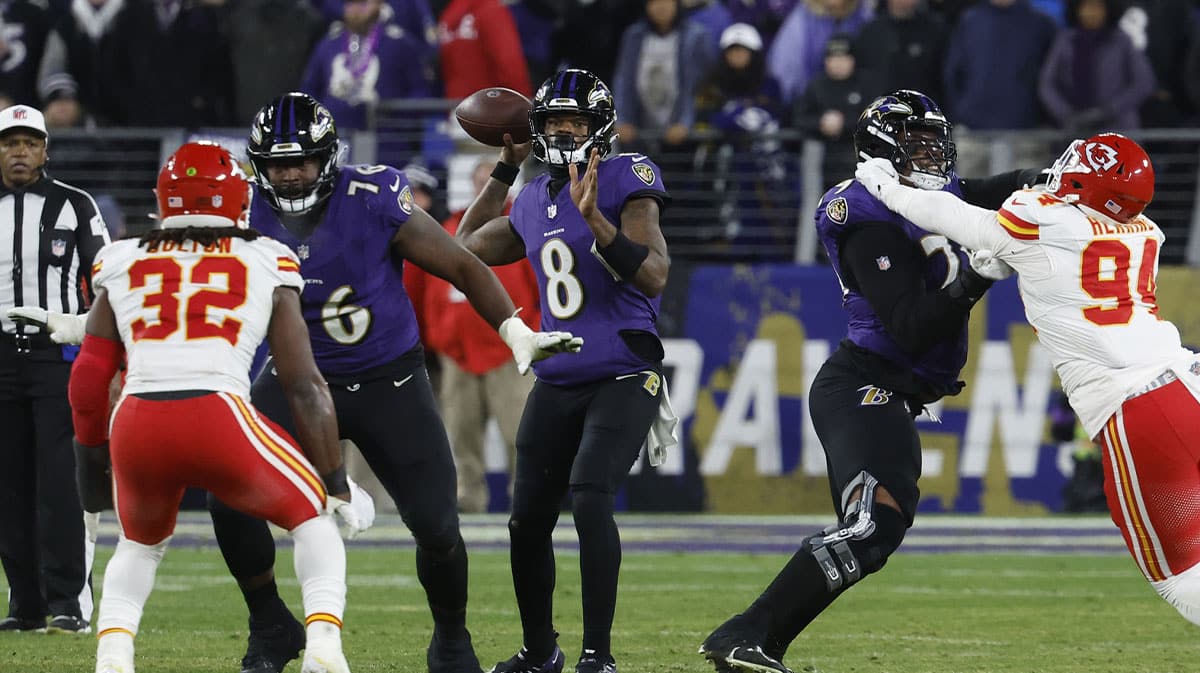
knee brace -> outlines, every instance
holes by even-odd
[[[1186,619],[1192,623],[1200,626],[1200,565],[1195,565],[1179,574],[1174,575],[1162,581],[1150,582],[1156,591]]]
[[[849,587],[866,575],[877,571],[884,566],[888,557],[899,547],[907,528],[907,521],[903,514],[889,506],[877,504],[874,497],[879,482],[864,470],[843,490],[843,510],[845,514],[841,522],[827,528],[820,534],[810,538],[804,543],[822,568],[829,591],[834,592]],[[849,503],[850,496],[859,485],[863,489],[858,498]]]

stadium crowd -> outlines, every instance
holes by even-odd
[[[1048,126],[1086,131],[1101,127],[1169,127],[1195,123],[1200,101],[1200,53],[1196,26],[1200,5],[1192,0],[817,0],[600,0],[588,3],[553,0],[18,0],[4,4],[0,106],[16,103],[45,108],[48,126],[201,127],[241,126],[264,102],[264,92],[302,90],[326,103],[344,131],[365,127],[367,105],[386,99],[460,98],[484,86],[504,85],[525,93],[560,66],[584,67],[612,85],[626,142],[647,131],[674,145],[703,128],[754,131],[776,125],[803,129],[843,143],[852,118],[877,94],[907,85],[941,99],[956,125],[971,129],[1027,129]]]

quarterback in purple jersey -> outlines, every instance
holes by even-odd
[[[614,497],[634,463],[663,399],[661,364],[664,352],[655,327],[660,295],[666,283],[669,260],[658,217],[669,200],[657,165],[642,155],[607,156],[615,136],[616,109],[609,87],[588,71],[567,68],[551,77],[536,91],[530,116],[532,144],[506,145],[490,181],[464,215],[456,236],[488,265],[503,265],[528,257],[539,280],[543,331],[567,330],[584,338],[585,346],[578,355],[534,364],[537,380],[529,396],[518,431],[513,506],[509,523],[512,574],[523,631],[523,645],[517,654],[492,668],[495,673],[561,673],[565,661],[551,620],[555,568],[551,536],[568,490],[579,540],[583,614],[582,650],[574,670],[578,673],[616,673],[610,642],[621,554],[619,536],[613,516]],[[530,149],[550,170],[523,186],[508,216],[500,215],[508,191]]]
[[[467,595],[467,559],[457,515],[455,470],[445,430],[438,414],[426,372],[414,312],[402,282],[403,263],[411,262],[457,286],[484,318],[499,330],[521,368],[557,352],[578,349],[580,340],[567,333],[534,333],[515,316],[514,305],[493,272],[445,233],[440,225],[416,205],[405,174],[388,166],[340,166],[336,127],[328,109],[307,94],[289,93],[264,106],[252,124],[248,155],[258,177],[251,208],[250,226],[295,250],[306,285],[300,300],[315,360],[332,393],[342,439],[352,439],[389,493],[415,539],[417,572],[435,623],[427,660],[430,673],[478,673],[480,669],[465,623]],[[274,543],[266,524],[234,510],[210,497],[209,504],[220,548],[245,597],[250,613],[250,640],[241,673],[278,673],[304,644],[302,628],[278,596],[273,575]],[[289,430],[294,421],[270,361],[252,387],[252,401],[259,411]]]
[[[706,638],[700,649],[720,673],[738,670],[791,673],[783,663],[785,651],[798,634],[842,593],[866,575],[879,570],[901,543],[918,504],[921,448],[914,419],[925,406],[963,389],[958,377],[967,355],[967,321],[970,310],[994,281],[1008,274],[986,254],[968,253],[950,240],[927,232],[891,212],[852,178],[833,187],[821,199],[814,222],[843,291],[843,305],[848,314],[848,335],[818,372],[809,394],[811,418],[826,455],[833,501],[838,522],[804,540],[798,551],[749,608],[726,621]],[[950,125],[934,101],[917,91],[901,90],[875,100],[860,117],[853,137],[858,158],[888,158],[907,183],[918,188],[949,191],[968,201],[998,207],[1011,191],[1037,179],[1038,171],[1016,171],[981,180],[963,180],[954,173],[956,153]]]

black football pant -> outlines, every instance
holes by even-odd
[[[921,472],[921,449],[912,411],[920,407],[902,394],[878,386],[878,374],[862,369],[846,346],[840,346],[824,364],[813,381],[809,396],[810,415],[826,456],[831,494],[838,520],[843,521],[843,491],[864,471],[875,477],[900,505],[900,513],[880,504],[872,510],[877,529],[865,540],[853,544],[867,547],[859,552],[859,562],[867,566],[865,552],[885,557],[898,546],[913,519],[920,494],[917,482]],[[825,574],[806,544],[795,554],[744,615],[765,632],[763,646],[767,654],[779,659],[799,633],[844,592],[848,584],[832,592],[828,589]]]
[[[66,615],[91,619],[91,614],[81,614],[80,599],[88,578],[85,563],[85,534],[81,508],[75,484],[72,417],[66,393],[71,363],[62,359],[62,347],[56,345],[33,349],[27,354],[19,354],[9,339],[0,340],[0,427],[5,435],[0,448],[0,555],[10,590],[8,615],[25,618]]]
[[[456,501],[456,472],[444,427],[438,413],[419,347],[391,363],[353,377],[327,376],[337,415],[341,438],[353,441],[392,498],[417,544],[418,576],[425,590],[437,624],[456,627],[464,621],[467,593],[467,559],[460,535]],[[274,565],[274,543],[266,522],[235,511],[209,495],[209,504],[218,543],[234,577],[241,580],[261,575]],[[262,413],[294,435],[295,426],[281,385],[270,362],[252,387],[252,404]]]
[[[645,372],[621,378],[568,387],[536,382],[527,400],[518,431],[513,503],[510,521],[511,567],[524,635],[524,643],[534,654],[546,654],[553,647],[552,600],[555,583],[555,568],[551,537],[565,495],[570,488],[574,518],[579,540],[584,630],[582,647],[602,655],[610,654],[610,635],[616,603],[617,582],[621,556],[619,534],[613,517],[614,497],[639,455],[659,405],[661,373]]]

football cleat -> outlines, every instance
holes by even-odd
[[[518,653],[506,661],[497,663],[488,673],[562,673],[566,661],[560,648],[556,645],[547,659],[540,663],[533,661],[530,654],[526,648],[522,647]]]
[[[460,638],[442,638],[435,629],[434,634],[427,651],[427,664],[429,673],[481,673],[481,667],[472,645],[469,633]]]
[[[300,673],[350,673],[350,668],[342,650],[340,640],[334,639],[322,639],[312,638],[305,651]]]
[[[60,615],[52,618],[45,629],[47,633],[88,634],[91,630],[89,622],[79,617],[67,615]]]
[[[0,632],[46,632],[46,621],[44,617],[40,618],[20,618],[12,616],[0,619]]]
[[[763,637],[749,625],[742,615],[736,615],[725,622],[706,638],[699,651],[707,659],[713,662],[718,673],[727,673],[732,670],[737,671],[750,671],[756,673],[794,673],[781,662],[763,651],[762,643]]]
[[[575,668],[575,673],[617,673],[617,667],[614,658],[610,655],[597,656],[593,650],[584,650]]]
[[[242,669],[240,673],[280,673],[288,662],[299,657],[300,652],[305,646],[305,628],[288,612],[287,622],[267,625],[258,625],[252,617],[249,626],[250,631],[247,650],[242,660]]]

